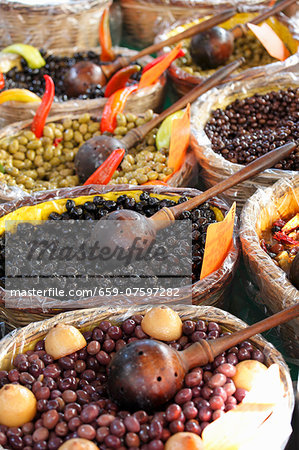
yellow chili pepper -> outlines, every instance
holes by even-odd
[[[6,90],[0,93],[0,104],[10,101],[16,101],[25,103],[32,102],[41,102],[41,98],[32,92],[26,89],[9,89],[11,90]]]
[[[30,45],[26,44],[16,43],[18,44],[13,44],[9,46],[2,50],[3,53],[14,53],[18,54],[24,58],[31,69],[38,69],[42,67],[47,63],[41,55],[38,49]]]

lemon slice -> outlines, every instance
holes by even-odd
[[[169,148],[171,132],[172,125],[172,121],[175,119],[181,118],[184,114],[184,110],[180,110],[170,115],[163,121],[158,130],[156,137],[156,146],[159,151],[162,148]]]
[[[30,45],[17,43],[19,44],[14,44],[9,46],[2,50],[3,53],[15,53],[23,57],[26,61],[28,65],[31,69],[38,69],[42,67],[47,63],[41,55],[38,49]]]
[[[15,88],[17,89],[13,89],[2,91],[0,94],[0,104],[10,101],[16,101],[25,103],[36,102],[41,102],[41,98],[34,93],[26,89],[21,89]]]

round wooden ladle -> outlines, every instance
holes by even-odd
[[[152,54],[160,50],[164,47],[174,44],[182,40],[193,36],[219,24],[224,22],[232,17],[237,11],[233,8],[224,11],[202,22],[191,27],[184,31],[165,40],[150,46],[131,56],[126,57],[124,56],[119,57],[111,63],[99,66],[89,61],[82,61],[71,67],[65,76],[64,85],[67,94],[72,97],[76,97],[81,94],[84,94],[91,84],[105,86],[113,74],[120,69],[129,65],[144,56]]]
[[[243,24],[239,24],[230,30],[227,30],[221,27],[215,27],[198,34],[192,38],[190,48],[191,55],[197,64],[206,69],[214,68],[225,63],[233,52],[234,46],[234,40],[243,36],[249,31],[248,23],[255,24],[257,25],[295,2],[297,0],[284,0],[280,3]]]
[[[190,369],[213,362],[216,356],[256,334],[261,333],[299,316],[299,303],[289,308],[246,328],[214,340],[201,340],[182,351],[177,351],[162,342],[148,339],[133,342],[124,347],[116,353],[109,366],[108,385],[109,393],[113,400],[126,409],[144,409],[150,412],[170,400],[183,385],[184,378]]]
[[[75,158],[75,165],[77,173],[81,181],[85,182],[88,178],[107,158],[113,150],[121,148],[128,150],[145,137],[151,130],[162,122],[166,117],[196,100],[201,95],[210,89],[216,86],[244,62],[244,58],[240,58],[224,67],[218,70],[210,77],[201,84],[197,86],[160,114],[155,117],[150,121],[138,127],[131,130],[120,140],[110,136],[104,135],[94,137],[85,142],[79,149]]]
[[[144,250],[148,249],[156,237],[156,232],[169,226],[185,211],[189,211],[200,205],[215,196],[220,194],[226,190],[254,176],[264,170],[271,167],[291,153],[296,147],[296,143],[288,143],[258,158],[234,174],[199,195],[192,198],[185,202],[169,208],[165,207],[160,210],[149,218],[135,211],[123,209],[112,212],[103,217],[95,227],[95,233],[97,232],[97,228],[102,229],[102,221],[120,221],[113,224],[113,232],[109,233],[109,226],[105,233],[105,244],[113,251],[118,248],[122,248],[128,251],[132,251],[132,257],[134,257],[134,244],[138,238]]]

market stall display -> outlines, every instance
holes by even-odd
[[[235,172],[243,165],[283,143],[291,141],[297,142],[298,78],[296,72],[282,71],[276,74],[269,72],[268,76],[259,77],[255,79],[234,82],[216,90],[211,91],[208,96],[204,95],[192,106],[191,123],[192,134],[191,139],[191,145],[194,150],[198,161],[203,170],[202,172],[205,184],[210,187]],[[226,191],[225,197],[231,201],[236,200],[239,207],[243,207],[245,200],[251,196],[259,186],[269,186],[282,177],[287,178],[296,173],[298,162],[296,149],[291,156],[278,164],[249,181],[241,184],[238,188]]]
[[[73,437],[72,433],[77,430],[78,437],[107,445],[111,442],[126,447],[153,443],[162,449],[169,438],[179,432],[185,431],[201,435],[204,440],[208,433],[208,428],[215,419],[221,421],[227,413],[229,418],[240,403],[246,404],[246,395],[250,404],[250,394],[238,384],[236,375],[240,370],[238,361],[251,362],[252,366],[278,364],[280,376],[276,393],[274,387],[266,389],[273,411],[262,427],[263,434],[270,442],[273,436],[281,449],[289,433],[289,423],[294,401],[289,374],[281,355],[259,335],[254,337],[216,358],[214,362],[193,370],[186,375],[183,387],[170,403],[160,408],[164,413],[131,410],[125,413],[107,396],[106,383],[109,378],[107,367],[114,353],[133,341],[141,343],[149,336],[143,332],[143,320],[152,307],[114,308],[108,313],[102,309],[97,309],[63,314],[49,320],[30,325],[21,331],[17,331],[3,341],[0,352],[2,389],[10,389],[12,377],[18,377],[19,381],[15,386],[26,387],[36,398],[37,417],[41,416],[42,426],[39,430],[46,441],[55,439],[61,446],[66,436]],[[245,328],[245,324],[233,316],[216,308],[179,306],[175,308],[182,320],[182,335],[171,345],[180,350],[200,337],[217,339],[221,334]],[[57,360],[49,355],[50,336],[55,329],[60,329],[59,338],[50,340],[56,347],[78,328],[83,331],[84,340],[73,354],[63,356]],[[249,423],[244,419],[239,444],[247,445],[249,432],[257,444],[260,438],[255,435],[255,427],[247,429]],[[9,447],[16,437],[6,433],[5,427],[1,441]],[[53,375],[61,392],[51,401],[50,393],[56,386]],[[73,378],[63,378],[70,369],[79,380],[73,384]],[[36,438],[29,426],[25,437],[18,437],[22,439]],[[40,373],[47,375],[45,383],[36,381]],[[75,401],[79,405],[74,414],[70,414]],[[56,402],[51,410],[47,409],[48,401]],[[61,415],[63,425],[58,425],[58,410]],[[280,426],[278,435],[275,428],[279,416]],[[258,380],[252,369],[253,386]],[[101,409],[91,405],[91,401],[102,405]],[[51,436],[44,434],[49,428],[54,430]],[[29,383],[25,373],[31,374]],[[260,402],[265,401],[260,391]],[[60,434],[60,429],[64,428],[65,433]],[[25,363],[29,372],[24,372]],[[14,402],[10,408],[17,408]],[[37,366],[35,372],[30,368]],[[16,427],[24,425],[14,423]],[[217,432],[214,437],[217,443]]]
[[[34,194],[14,202],[1,205],[1,228],[2,240],[6,220],[20,217],[24,220],[54,220],[60,217],[66,220],[91,219],[96,220],[117,209],[120,204],[123,208],[136,210],[140,213],[149,217],[164,206],[171,206],[178,202],[186,201],[189,196],[195,196],[199,192],[193,189],[169,188],[162,186],[146,186],[138,189],[134,186],[99,186],[93,185]],[[182,217],[192,219],[194,249],[192,267],[192,284],[191,295],[193,304],[221,304],[225,294],[228,290],[238,262],[239,251],[236,235],[237,231],[234,232],[233,242],[220,268],[202,280],[199,279],[204,249],[203,244],[206,234],[206,230],[209,223],[221,221],[229,208],[225,203],[215,199],[196,208],[193,212],[186,212]],[[45,299],[47,307],[43,299],[36,298],[35,306],[29,310],[22,308],[21,298],[16,308],[5,308],[5,292],[2,287],[1,294],[1,313],[10,326],[20,326],[53,315],[58,312],[57,307],[52,308],[51,299]],[[112,297],[112,303],[116,305],[120,302],[141,303],[147,302],[146,297],[137,295],[132,298],[117,295]],[[83,307],[98,306],[107,302],[102,296],[82,300]],[[175,303],[185,303],[191,301],[189,289],[182,288],[180,295],[175,298]],[[78,301],[67,301],[62,307],[73,308],[78,307]],[[163,297],[164,302],[173,302],[172,295]]]
[[[299,302],[298,290],[289,280],[287,274],[273,258],[277,256],[273,252],[269,255],[270,248],[265,246],[269,241],[272,229],[277,226],[278,221],[286,221],[298,213],[298,186],[299,178],[297,174],[287,179],[280,180],[272,186],[264,190],[260,189],[248,200],[242,213],[242,221],[240,234],[244,258],[250,274],[254,282],[259,288],[255,299],[258,304],[266,306],[270,313],[274,313]],[[295,320],[281,327],[280,332],[287,351],[292,357],[298,360],[299,355],[298,332],[298,320]],[[282,246],[277,240],[277,245]]]
[[[289,53],[289,57],[282,62],[271,56],[250,30],[244,25],[248,22],[253,23],[258,20],[259,14],[252,12],[239,12],[234,17],[217,27],[211,29],[205,33],[201,33],[190,39],[182,41],[183,49],[186,55],[173,62],[168,70],[169,77],[178,93],[183,95],[208,76],[220,65],[233,60],[241,56],[245,57],[245,63],[238,69],[237,74],[232,76],[235,80],[263,74],[268,67],[277,71],[281,70],[282,64],[287,67],[295,65],[299,39],[298,30],[295,22],[287,18],[281,13],[268,19],[264,22],[272,28],[283,41]],[[158,42],[176,34],[203,20],[201,17],[189,22],[180,21],[174,24],[156,37],[156,41]],[[169,47],[165,47],[163,51],[167,51]],[[233,30],[230,34],[228,30]],[[232,39],[235,34],[236,38]]]

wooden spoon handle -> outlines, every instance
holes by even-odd
[[[290,142],[258,158],[234,174],[197,196],[192,198],[185,202],[169,208],[164,208],[159,211],[150,218],[155,224],[155,228],[159,229],[167,227],[171,221],[180,216],[182,212],[191,210],[213,197],[238,184],[254,176],[264,170],[270,167],[287,156],[296,148],[296,144],[294,142]],[[164,215],[168,217],[168,223]]]
[[[201,95],[210,89],[216,86],[244,62],[244,58],[240,58],[220,69],[202,83],[194,88],[172,105],[150,121],[140,126],[129,131],[121,141],[125,147],[128,149],[135,145],[139,141],[143,139],[151,130],[163,121],[166,117],[180,109],[184,108],[188,103],[192,103],[194,101]]]
[[[178,352],[187,370],[188,370],[197,366],[206,364],[214,361],[215,357],[228,349],[257,334],[268,330],[281,324],[291,320],[299,316],[299,303],[293,306],[271,316],[257,323],[246,328],[214,340],[204,340],[195,343],[182,352]]]
[[[184,39],[189,38],[197,34],[205,31],[226,21],[235,15],[236,11],[233,7],[224,11],[204,21],[189,28],[188,29],[165,40],[154,44],[140,51],[137,55],[133,55],[128,58],[128,62],[132,62],[142,57],[156,52],[167,46],[174,44]]]
[[[251,20],[244,24],[239,24],[234,27],[231,31],[234,35],[235,39],[236,38],[243,36],[248,30],[247,23],[258,24],[262,22],[278,12],[294,3],[297,0],[283,0],[283,1],[266,11],[257,16]]]
[[[102,70],[107,80],[118,70],[141,58],[142,57],[156,52],[162,49],[163,47],[177,43],[177,42],[190,37],[196,34],[207,30],[215,26],[228,20],[236,13],[235,9],[231,8],[221,12],[221,13],[210,18],[200,23],[193,26],[188,29],[165,40],[152,45],[142,50],[136,54],[131,56],[127,57],[122,56],[118,58],[110,64],[102,66]]]

